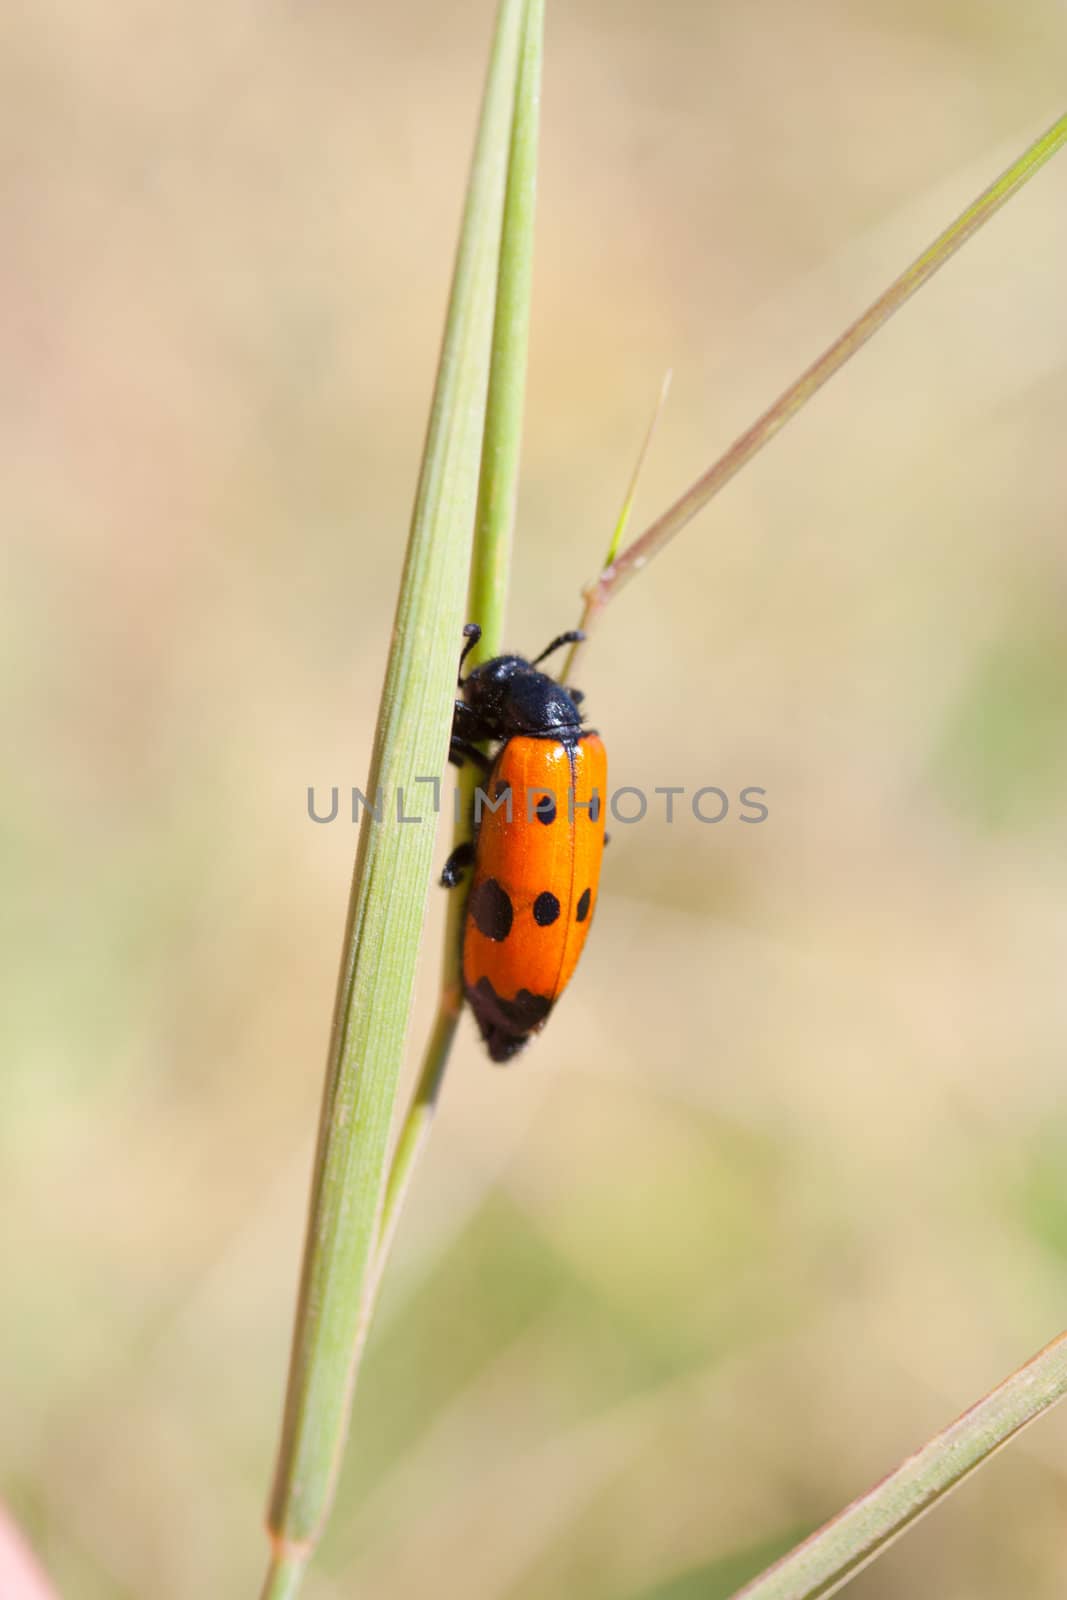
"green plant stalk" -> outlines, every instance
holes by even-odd
[[[725,485],[811,400],[816,393],[954,253],[960,249],[1067,141],[1067,117],[1063,115],[927,247],[848,329],[806,369],[710,468],[617,557],[606,565],[597,579],[586,588],[580,626],[588,634],[609,600],[640,572]],[[581,646],[572,649],[563,673],[569,682]]]
[[[284,1549],[273,1546],[270,1564],[263,1592],[263,1600],[296,1600],[302,1585],[310,1552],[305,1548]]]
[[[532,285],[545,0],[527,0],[520,54],[501,241],[492,357],[468,603],[468,619],[480,623],[483,636],[469,658],[470,665],[501,653],[517,497],[525,397]]]
[[[434,829],[388,819],[378,825],[365,813],[360,834],[338,983],[280,1450],[268,1520],[273,1556],[263,1600],[294,1595],[329,1508],[345,1437],[365,1315],[363,1301],[379,1230],[390,1133],[428,892]],[[501,0],[435,389],[374,745],[368,794],[382,790],[390,807],[401,790],[408,815],[429,811],[417,780],[440,772],[445,763],[480,466],[507,161],[523,8],[522,0]]]
[[[733,1600],[818,1600],[837,1591],[952,1490],[1022,1430],[1067,1395],[1067,1336],[1065,1332],[868,1492],[736,1594]]]
[[[663,379],[657,401],[638,454],[628,487],[614,529],[604,564],[604,570],[614,562],[631,516],[641,472],[649,451],[659,421],[666,403],[673,374],[669,369]]]
[[[470,659],[488,659],[502,649],[521,448],[531,300],[544,13],[543,0],[528,0],[523,31],[500,252],[496,312],[467,618],[481,624],[482,636]],[[461,944],[466,895],[457,889],[449,897],[438,1010],[412,1100],[398,1140],[389,1175],[367,1316],[371,1309],[412,1177],[429,1135],[462,1004]],[[469,764],[458,772],[457,818],[453,842],[458,845],[470,837],[473,796],[480,774]]]

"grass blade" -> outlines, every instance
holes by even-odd
[[[467,617],[480,623],[483,637],[469,659],[471,665],[501,652],[508,587],[523,425],[532,283],[545,0],[526,0],[509,156],[507,185],[500,253],[492,356]]]
[[[673,374],[669,369],[663,379],[657,401],[639,451],[631,477],[616,523],[604,562],[605,568],[611,566],[615,559],[630,519],[642,468],[646,459],[659,421],[665,406]],[[564,672],[565,681],[568,675]]]
[[[883,1480],[734,1596],[734,1600],[815,1600],[833,1594],[1018,1433],[1067,1395],[1067,1336],[1065,1332]]]
[[[492,359],[467,618],[480,622],[484,633],[472,658],[485,659],[501,651],[518,478],[526,376],[533,256],[540,93],[544,26],[544,0],[527,0],[517,85],[501,246]],[[399,1137],[388,1181],[372,1290],[373,1300],[413,1173],[428,1137],[462,1004],[460,944],[466,896],[456,889],[449,900],[438,1011],[411,1104]],[[478,775],[470,765],[459,771],[459,817],[453,842],[460,843],[470,835],[470,807]]]
[[[798,412],[934,273],[1018,191],[1067,141],[1067,118],[1065,114],[1042,135],[925,250],[853,324],[747,429],[711,467],[604,570],[586,591],[581,626],[588,632],[610,598],[629,582]]]
[[[362,1308],[377,1241],[391,1125],[427,897],[434,833],[432,826],[402,826],[388,815],[382,825],[363,815],[337,992],[281,1444],[268,1522],[274,1553],[264,1600],[296,1594],[302,1569],[328,1512],[344,1441],[365,1320]],[[410,534],[367,791],[383,790],[389,807],[403,790],[409,815],[426,789],[416,781],[438,775],[444,766],[476,506],[506,173],[523,0],[502,0],[466,204],[439,369]]]

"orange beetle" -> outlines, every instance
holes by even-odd
[[[474,869],[464,926],[462,960],[464,989],[492,1060],[510,1060],[543,1025],[577,965],[593,915],[605,838],[606,751],[598,735],[581,724],[581,692],[567,689],[536,666],[553,651],[584,636],[575,630],[561,635],[532,662],[517,656],[494,657],[458,680],[463,695],[456,703],[449,759],[459,766],[469,759],[485,768],[487,776],[475,796],[475,838],[452,852],[441,879],[451,888],[472,863]],[[480,626],[468,623],[461,663],[480,638]],[[491,761],[476,747],[485,740],[502,742]]]

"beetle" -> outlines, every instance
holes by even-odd
[[[463,663],[482,635],[479,624],[468,623],[460,662],[449,758],[457,767],[471,761],[485,773],[475,797],[475,837],[457,847],[446,863],[440,882],[453,889],[473,866],[462,936],[463,987],[492,1061],[509,1061],[543,1025],[577,965],[594,912],[605,837],[607,757],[598,732],[585,726],[579,708],[584,696],[537,668],[555,650],[585,638],[579,629],[561,634],[532,661],[517,655],[495,656],[463,675]],[[488,741],[499,746],[489,758],[477,746]]]

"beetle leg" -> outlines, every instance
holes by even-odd
[[[492,764],[491,759],[469,740],[453,734],[450,743],[448,760],[457,767],[462,767],[468,760],[483,772],[488,772]]]
[[[474,742],[488,741],[492,735],[478,714],[462,699],[457,698],[454,702],[453,723],[453,734]]]
[[[460,883],[464,870],[473,864],[475,857],[475,847],[473,841],[467,840],[456,846],[448,857],[441,874],[440,885],[446,888],[453,888]]]

